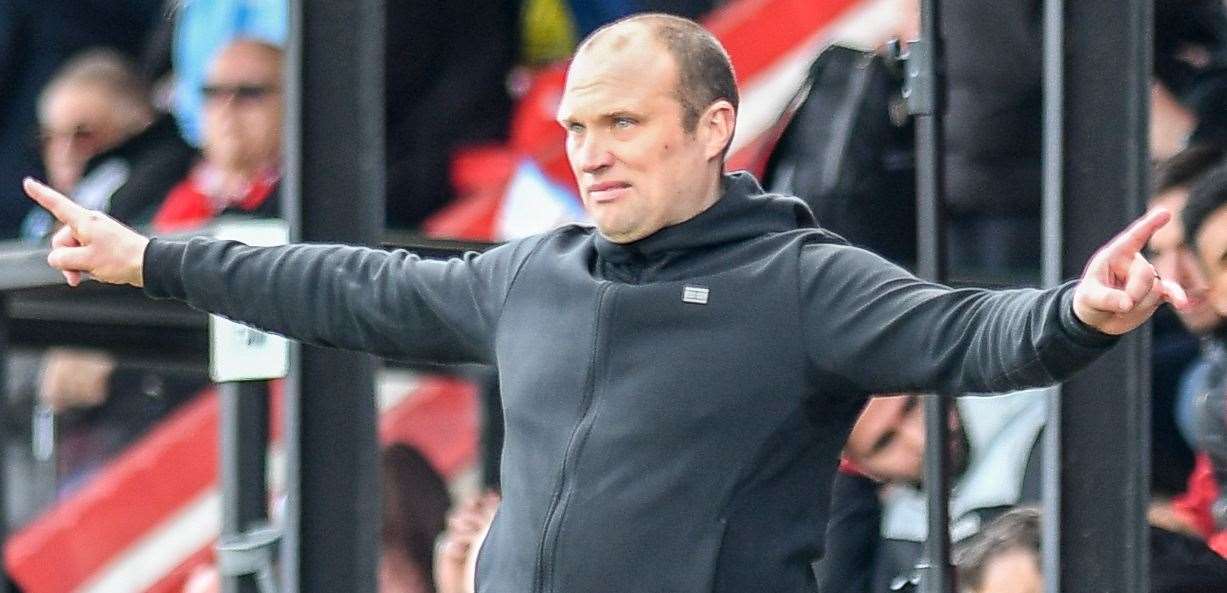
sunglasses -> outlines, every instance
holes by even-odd
[[[236,85],[206,85],[202,87],[202,94],[207,101],[226,99],[232,99],[239,102],[253,102],[264,98],[276,92],[277,88],[271,85],[247,84],[240,84]]]

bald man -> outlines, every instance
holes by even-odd
[[[595,228],[570,226],[447,262],[423,261],[409,254],[338,246],[258,248],[204,239],[179,242],[144,238],[29,181],[25,189],[67,221],[48,260],[76,285],[85,273],[103,281],[135,284],[155,298],[171,298],[315,344],[363,350],[391,357],[496,363],[500,374],[506,433],[501,480],[504,498],[478,559],[477,591],[559,593],[814,591],[810,563],[819,556],[831,480],[842,444],[868,392],[996,392],[1055,382],[1085,365],[1146,319],[1164,299],[1183,304],[1180,286],[1162,281],[1138,251],[1169,215],[1156,211],[1139,220],[1095,255],[1081,281],[1046,291],[957,291],[926,282],[817,228],[808,209],[796,198],[764,194],[750,174],[723,174],[723,157],[733,136],[738,97],[731,65],[720,43],[693,21],[643,14],[600,29],[581,45],[571,66],[557,119],[566,132],[566,151]]]

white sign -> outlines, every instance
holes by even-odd
[[[224,382],[280,378],[288,375],[289,355],[289,345],[285,338],[246,326],[215,315],[210,315],[210,377],[215,382]],[[215,238],[233,240],[256,246],[269,246],[285,244],[288,240],[288,226],[281,220],[256,220],[220,224],[216,227]]]

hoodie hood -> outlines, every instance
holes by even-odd
[[[798,198],[765,193],[757,180],[747,172],[736,172],[725,175],[722,181],[723,194],[712,206],[686,221],[664,228],[638,241],[622,244],[612,242],[597,232],[594,239],[596,249],[600,258],[614,265],[654,262],[673,253],[709,248],[775,233],[816,227],[815,219],[809,207]]]

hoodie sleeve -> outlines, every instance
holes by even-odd
[[[236,242],[197,238],[184,242],[151,240],[146,250],[143,273],[146,293],[153,298],[177,298],[196,308],[315,345],[367,351],[386,357],[444,362],[487,362],[492,360],[492,339],[503,301],[517,270],[540,239],[510,243],[486,252],[443,261],[424,260],[405,251],[389,251],[334,245],[293,245],[274,247],[251,247]]]
[[[1011,290],[953,289],[919,279],[872,253],[847,245],[817,244],[803,247],[800,290],[804,337],[812,369],[838,375],[870,393],[905,391],[956,394],[971,392],[1001,392],[1056,383],[1084,367],[1113,345],[1118,338],[1101,333],[1077,320],[1072,311],[1073,283],[1048,290],[1023,289]]]

